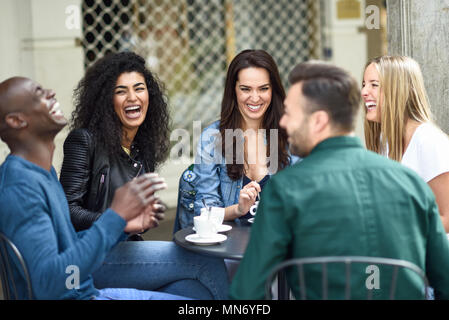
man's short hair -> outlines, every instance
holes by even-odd
[[[354,130],[356,117],[361,101],[361,94],[360,89],[355,79],[346,71],[338,67],[325,62],[315,61],[309,61],[297,65],[291,72],[289,76],[289,80],[292,85],[302,81],[302,93],[307,98],[310,103],[306,112],[311,113],[322,109],[328,113],[333,125],[343,130],[348,131]]]

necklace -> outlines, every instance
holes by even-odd
[[[129,157],[130,155],[131,152],[130,151],[130,149],[129,149],[124,146],[122,146],[122,148],[128,155]]]

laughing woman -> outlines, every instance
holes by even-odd
[[[69,203],[72,223],[77,231],[88,229],[111,204],[115,190],[131,179],[146,172],[152,172],[164,159],[168,150],[169,118],[165,97],[157,80],[145,66],[144,58],[130,52],[107,55],[89,68],[75,91],[76,108],[72,115],[72,129],[64,144],[64,157],[60,178]],[[120,241],[106,258],[102,265],[93,275],[96,288],[134,288],[164,292],[199,299],[227,299],[228,279],[223,261],[216,258],[206,257],[184,250],[170,241]],[[153,219],[153,227],[157,226],[165,209],[160,203],[158,207],[148,208],[148,213]]]
[[[362,86],[362,94],[365,104],[365,135],[366,145],[368,149],[386,156],[401,163],[417,172],[428,184],[435,195],[443,225],[449,234],[449,137],[435,125],[431,119],[431,112],[422,74],[418,63],[411,58],[403,56],[382,56],[369,61],[366,66]]]
[[[60,178],[69,203],[72,223],[77,231],[89,228],[111,204],[115,190],[133,178],[146,172],[152,172],[165,159],[169,145],[169,116],[165,97],[157,80],[145,66],[144,59],[133,53],[127,52],[106,56],[91,67],[75,89],[75,109],[72,115],[71,131],[64,144],[64,157]],[[157,226],[158,218],[162,218],[161,214],[155,217],[153,225]],[[139,236],[135,235],[130,238],[138,241]],[[159,209],[164,210],[162,204]]]

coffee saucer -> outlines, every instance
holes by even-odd
[[[223,224],[219,226],[218,225],[217,232],[226,232],[231,230],[232,228],[232,226]]]
[[[219,243],[224,242],[227,238],[227,236],[222,234],[216,234],[212,237],[204,238],[199,237],[199,235],[195,233],[196,234],[191,234],[186,236],[185,239],[186,241],[199,245],[210,245]]]
[[[249,218],[247,221],[250,223],[254,223],[254,219],[256,218],[252,217],[254,218]]]
[[[232,226],[223,224],[219,226],[218,225],[217,232],[226,232],[232,229]],[[193,227],[192,230],[195,231],[196,231],[195,227]]]

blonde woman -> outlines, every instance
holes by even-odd
[[[362,95],[365,105],[365,139],[367,148],[402,163],[417,172],[428,184],[434,192],[444,227],[447,234],[449,230],[449,138],[432,122],[430,107],[421,71],[417,62],[411,58],[403,56],[381,56],[370,61],[366,64],[362,86]]]

